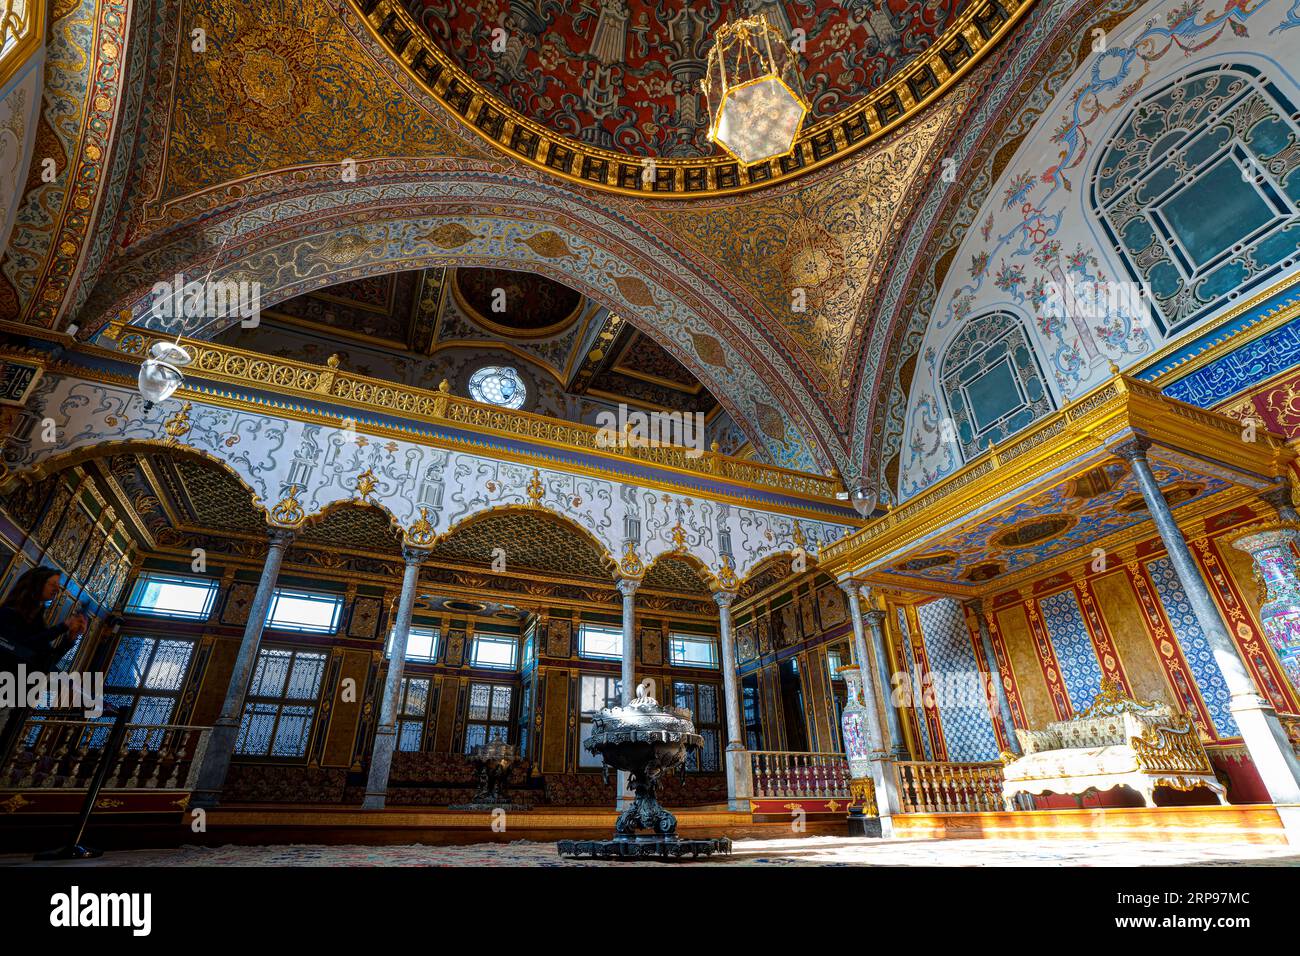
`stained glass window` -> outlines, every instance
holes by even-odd
[[[147,572],[139,575],[125,609],[127,613],[144,615],[172,617],[195,620],[207,620],[219,588],[219,582],[211,579]]]
[[[267,648],[261,648],[250,683],[235,749],[237,753],[255,756],[302,757],[306,754],[318,705],[326,659],[325,653]]]
[[[591,716],[605,707],[615,706],[619,703],[618,678],[602,675],[583,674],[581,678],[579,704],[578,767],[597,768],[602,766],[601,756],[588,753],[581,742],[591,735],[592,729]]]
[[[671,632],[669,640],[670,660],[672,664],[682,666],[718,668],[718,644],[713,638]]]
[[[1090,201],[1114,250],[1132,280],[1142,285],[1153,319],[1166,334],[1186,327],[1294,265],[1300,241],[1300,160],[1300,113],[1258,69],[1243,65],[1219,65],[1180,76],[1132,106],[1092,173]]]
[[[429,712],[430,680],[426,678],[403,678],[398,713],[397,750],[411,752],[421,750],[425,736],[426,719]]]
[[[469,387],[471,397],[476,401],[495,405],[510,409],[520,409],[526,400],[527,389],[525,384],[515,368],[507,366],[487,366],[477,370],[470,378]]]
[[[586,658],[599,659],[620,660],[622,656],[622,630],[618,628],[588,624],[580,624],[579,629],[579,655]]]
[[[1052,399],[1044,383],[1034,351],[1019,320],[1007,312],[994,312],[969,321],[947,347],[941,367],[940,378],[951,421],[951,434],[947,437],[959,446],[962,456],[968,460],[984,452],[990,441],[998,443],[1054,409]]]
[[[471,683],[467,708],[464,753],[471,753],[474,747],[496,740],[508,741],[513,697],[513,687],[507,684]]]
[[[721,768],[721,756],[723,736],[718,701],[718,685],[678,681],[673,681],[673,705],[691,712],[696,731],[703,739],[700,751],[688,753],[685,767],[688,772],[718,772]]]

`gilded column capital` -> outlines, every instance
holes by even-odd
[[[413,545],[408,543],[403,545],[401,551],[404,562],[408,567],[413,565],[418,566],[429,557],[430,550],[426,548]]]
[[[615,586],[621,595],[626,598],[631,597],[639,587],[642,581],[641,577],[622,577],[617,580]]]
[[[719,589],[712,592],[712,596],[715,603],[719,608],[729,608],[734,600],[737,596],[737,592],[731,590]]]
[[[1111,451],[1116,455],[1131,463],[1137,460],[1145,460],[1152,443],[1146,438],[1139,436],[1134,436],[1112,447]]]

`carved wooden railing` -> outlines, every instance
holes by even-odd
[[[0,790],[54,789],[59,790],[86,790],[102,760],[110,761],[104,789],[130,789],[187,790],[192,789],[212,727],[180,725],[128,724],[120,747],[112,754],[103,753],[112,723],[82,719],[61,719],[35,714],[27,718],[12,752],[0,768]]]
[[[843,753],[823,753],[750,751],[751,780],[754,798],[848,799],[850,778],[847,761]]]
[[[1003,773],[1001,763],[909,762],[898,762],[894,764],[902,813],[934,813],[1000,811],[1004,809],[1002,794]]]

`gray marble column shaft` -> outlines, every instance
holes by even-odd
[[[731,604],[736,595],[732,591],[718,590],[712,595],[719,609],[719,638],[727,739],[723,758],[727,780],[729,809],[735,810],[748,809],[749,779],[740,780],[742,768],[738,753],[745,751],[744,736],[734,646],[734,639],[731,614]]]
[[[874,677],[867,645],[857,583],[849,581],[840,583],[848,598],[849,611],[854,633],[854,646],[862,685],[868,738],[872,751],[871,763],[876,802],[883,836],[892,836],[892,816],[899,806],[893,767],[878,714],[877,682]]]
[[[622,645],[621,674],[621,704],[626,705],[635,697],[635,614],[634,595],[641,582],[640,578],[625,578],[619,579],[616,585],[622,597]],[[617,775],[616,790],[616,808],[622,809],[625,796],[629,795],[626,772],[619,771]],[[660,689],[659,694],[666,693]]]
[[[397,611],[394,622],[388,665],[376,734],[371,756],[363,809],[384,809],[386,797],[393,756],[397,742],[397,720],[404,666],[410,630],[420,565],[427,555],[427,550],[407,547],[402,551],[405,564]]]
[[[864,612],[864,617],[870,629],[879,685],[887,721],[886,726],[889,739],[883,742],[896,759],[905,760],[908,756],[900,718],[897,709],[892,702],[893,681],[883,626],[886,612],[872,608]]]
[[[284,553],[294,537],[293,531],[277,528],[269,531],[269,547],[260,579],[248,615],[243,636],[229,680],[221,711],[211,730],[191,800],[191,806],[198,808],[214,807],[218,804],[232,758],[241,721],[246,693],[264,629]]]

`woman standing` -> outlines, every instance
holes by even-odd
[[[21,576],[8,596],[0,606],[0,669],[14,671],[18,663],[24,663],[29,671],[43,672],[51,670],[72,644],[84,633],[87,623],[85,615],[78,609],[73,611],[63,623],[50,626],[46,622],[46,607],[60,591],[60,572],[54,568],[43,567],[30,570]]]

